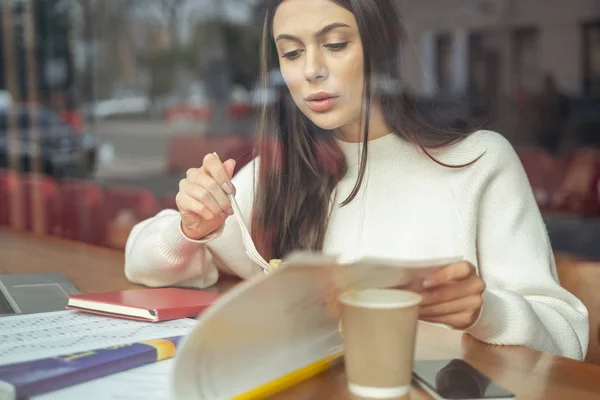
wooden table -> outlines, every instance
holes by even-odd
[[[480,342],[467,335],[421,323],[419,330],[416,355],[417,359],[452,358],[463,358],[501,385],[517,394],[519,399],[570,399],[575,400],[600,399],[600,366],[575,361],[521,347],[491,346]],[[0,273],[60,272],[67,276],[81,292],[92,292],[140,288],[126,281],[123,271],[124,255],[120,252],[57,239],[43,238],[0,230]],[[332,399],[352,399],[346,388],[346,380],[343,365],[299,385],[275,397],[279,399]],[[420,388],[414,388],[409,399],[430,399]],[[236,283],[230,280],[223,280],[213,290],[224,291]]]

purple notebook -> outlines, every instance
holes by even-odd
[[[155,362],[173,357],[182,336],[150,340],[59,356],[0,366],[0,399],[22,399],[56,390]]]

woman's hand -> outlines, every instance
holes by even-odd
[[[190,239],[199,240],[219,229],[224,223],[227,218],[234,214],[227,194],[234,193],[235,189],[231,182],[236,162],[230,159],[222,163],[217,153],[205,155],[202,167],[188,170],[185,178],[180,181],[176,202],[181,215],[181,227],[184,234]]]
[[[443,268],[425,280],[424,284],[425,290],[421,293],[423,300],[420,311],[420,319],[428,322],[444,324],[460,330],[466,329],[476,322],[482,307],[482,296],[485,290],[486,286],[482,279],[477,275],[475,267],[468,262],[464,261]]]

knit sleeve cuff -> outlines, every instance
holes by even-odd
[[[201,246],[211,242],[222,235],[224,227],[222,227],[218,230],[200,240],[194,240],[189,238],[183,233],[181,225],[181,218],[179,215],[171,221],[160,234],[159,242],[159,246],[163,254],[172,254],[177,256],[177,258],[184,257],[191,253],[195,253]]]
[[[504,317],[506,313],[502,298],[487,289],[483,294],[483,303],[482,308],[477,320],[468,328],[463,330],[478,339],[485,342],[489,342],[493,338],[499,335],[502,331],[502,325],[506,322]]]

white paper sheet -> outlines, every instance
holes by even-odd
[[[173,336],[186,335],[198,322],[193,319],[184,319],[155,323],[142,322],[99,316],[71,311],[58,312],[0,318],[0,365],[83,351],[139,341]],[[159,362],[111,375],[95,380],[34,397],[34,399],[87,400],[170,400],[170,374],[173,364],[173,359]]]
[[[0,365],[49,357],[139,341],[187,334],[197,322],[192,319],[184,319],[155,323],[136,321],[106,317],[66,310],[57,312],[5,317],[0,320]]]
[[[341,261],[333,257],[316,254],[300,254],[287,259],[286,264],[272,274],[262,275],[242,283],[224,295],[200,316],[198,324],[181,345],[174,364],[173,381],[175,399],[224,400],[240,395],[325,358],[339,356],[343,350],[343,342],[338,330],[339,317],[335,307],[338,292],[348,289],[400,287],[410,290],[418,290],[427,276],[442,267],[457,261],[461,257],[453,257],[442,260],[394,260],[366,259]]]

